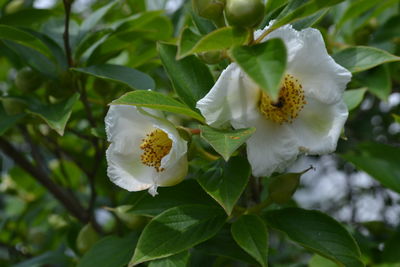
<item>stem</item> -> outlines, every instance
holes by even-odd
[[[27,172],[35,179],[46,188],[47,188],[52,195],[74,216],[83,223],[87,223],[89,220],[89,215],[87,212],[76,199],[72,197],[60,187],[51,180],[47,173],[40,168],[35,166],[24,157],[22,153],[17,150],[8,142],[4,139],[0,137],[0,147],[3,152],[6,155]]]
[[[260,35],[253,43],[255,44],[259,43],[270,33],[275,29],[271,29],[271,28],[267,30]]]
[[[72,57],[70,45],[69,34],[69,27],[70,17],[72,2],[71,0],[63,0],[64,7],[65,13],[65,21],[63,38],[64,42],[64,46],[66,54],[66,57],[68,64],[69,67],[72,67],[74,64]]]

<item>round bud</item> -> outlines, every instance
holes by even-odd
[[[23,0],[13,0],[8,3],[5,8],[4,11],[5,14],[11,14],[15,13],[19,11],[24,7],[25,1]]]
[[[42,82],[41,77],[35,72],[29,68],[23,68],[17,73],[15,81],[16,87],[23,92],[27,92],[25,93],[31,92],[39,88]]]
[[[76,246],[79,252],[83,254],[89,250],[98,240],[99,239],[99,235],[89,223],[82,228],[77,237],[76,244]]]
[[[265,7],[261,0],[227,0],[225,8],[225,15],[227,20],[230,25],[235,26],[247,28],[251,28],[257,26],[262,20],[264,15]]]
[[[15,115],[23,113],[26,107],[27,107],[27,103],[23,100],[17,97],[4,97],[6,98],[1,98],[1,100],[3,107],[5,111],[8,115]]]
[[[223,53],[220,51],[209,51],[207,52],[203,52],[198,54],[198,56],[201,60],[207,64],[216,64],[220,62],[223,58]]]
[[[223,11],[225,4],[225,0],[192,0],[192,5],[194,10],[199,16],[212,20],[216,20],[220,19],[223,15]]]

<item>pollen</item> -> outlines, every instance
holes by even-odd
[[[287,74],[284,78],[279,93],[278,100],[274,102],[266,93],[262,92],[260,97],[259,104],[259,108],[261,112],[265,118],[279,124],[288,123],[292,123],[295,118],[297,118],[300,112],[303,108],[306,103],[304,93],[302,86],[296,78],[291,75]]]
[[[145,165],[155,168],[158,173],[164,171],[164,168],[161,168],[161,161],[163,157],[167,155],[170,151],[172,146],[172,141],[165,132],[159,129],[155,129],[155,130],[146,135],[146,136],[142,141],[140,148],[144,151],[141,155],[141,162]]]

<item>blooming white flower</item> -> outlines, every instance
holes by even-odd
[[[244,73],[236,63],[232,63],[225,69],[212,89],[204,98],[197,102],[197,107],[206,119],[207,123],[215,127],[219,127],[229,123],[235,128],[255,127],[256,131],[252,137],[248,139],[247,144],[248,157],[254,176],[268,176],[274,172],[281,172],[293,162],[300,153],[311,154],[323,154],[333,152],[336,148],[338,139],[344,124],[348,116],[348,110],[343,100],[343,93],[351,77],[351,73],[336,63],[328,54],[321,34],[318,30],[310,28],[300,31],[294,30],[290,24],[271,32],[263,41],[273,38],[281,38],[285,44],[288,56],[286,73],[280,89],[278,102],[274,102]],[[256,31],[255,38],[259,37],[262,31]]]
[[[187,142],[181,138],[174,125],[162,117],[162,114],[153,110],[144,110],[133,106],[123,105],[111,105],[105,119],[106,130],[108,141],[111,143],[106,152],[108,166],[107,173],[112,182],[121,187],[129,191],[138,191],[148,189],[150,194],[157,195],[157,186],[171,186],[177,184],[186,176],[188,167],[187,158]]]

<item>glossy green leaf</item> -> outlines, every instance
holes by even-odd
[[[113,81],[122,84],[131,88],[132,89],[155,89],[155,83],[153,79],[148,75],[142,72],[132,68],[120,65],[106,64],[101,65],[95,65],[83,68],[76,68],[72,69],[72,70],[94,76],[101,79]]]
[[[209,255],[221,256],[236,260],[237,260],[255,265],[257,264],[257,261],[240,247],[233,238],[231,234],[231,228],[229,224],[225,224],[221,230],[212,238],[202,243],[195,247],[195,250],[198,250]]]
[[[0,101],[0,136],[2,136],[7,130],[15,125],[18,121],[18,120],[22,118],[26,114],[9,115],[6,113]]]
[[[316,13],[302,19],[298,20],[292,24],[294,29],[299,30],[301,30],[312,26],[317,23],[328,13],[329,9],[328,7],[317,12]]]
[[[149,108],[159,110],[180,114],[186,115],[196,119],[202,122],[205,120],[198,112],[194,111],[184,104],[170,97],[157,92],[151,91],[147,91],[141,90],[127,93],[109,104],[114,105],[130,105]]]
[[[207,142],[227,161],[228,161],[230,157],[242,144],[248,140],[255,131],[255,128],[249,128],[234,130],[221,130],[212,128],[208,126],[199,126],[201,131],[200,136]]]
[[[48,56],[52,55],[51,54],[46,46],[37,38],[33,35],[27,32],[14,27],[4,25],[0,25],[0,39],[12,41],[24,46],[26,46],[36,50],[44,55]]]
[[[199,183],[207,193],[217,201],[225,210],[228,215],[230,215],[236,203],[243,192],[248,182],[251,171],[250,166],[246,159],[239,157],[233,157],[221,168],[212,168],[197,179]]]
[[[27,112],[39,117],[45,121],[49,126],[59,134],[63,136],[65,127],[71,115],[73,106],[79,100],[80,94],[76,93],[69,98],[58,103],[46,105],[39,103],[30,103]]]
[[[344,67],[353,73],[363,71],[384,63],[396,61],[400,61],[400,57],[391,54],[383,50],[371,47],[359,46],[354,47],[350,47],[342,50],[334,54],[333,57],[336,62]]]
[[[311,15],[325,8],[335,5],[344,1],[345,0],[312,0],[308,1],[302,0],[291,0],[272,26],[269,31],[276,29],[286,24],[292,23],[298,20]]]
[[[150,216],[155,216],[171,208],[182,205],[196,204],[213,205],[217,206],[217,203],[207,195],[194,179],[188,179],[173,187],[162,187],[158,188],[158,194],[154,197],[146,192],[134,193],[139,195],[139,197],[128,202],[132,204],[132,207],[129,212],[134,214]]]
[[[214,236],[223,225],[225,221],[226,217],[222,209],[211,206],[199,205],[186,205],[172,208],[162,213],[153,219],[144,229],[140,237],[132,259],[129,266],[155,259],[167,257],[181,252],[198,244]]]
[[[356,153],[350,152],[340,157],[354,164],[357,168],[366,172],[381,183],[386,187],[399,193],[400,193],[400,166],[398,160],[400,157],[400,149],[397,147],[387,145],[379,143],[366,143],[359,145]]]
[[[246,252],[253,256],[259,263],[260,265],[264,267],[268,266],[268,234],[266,226],[262,220],[258,216],[254,215],[243,215],[236,221],[232,225],[231,231],[233,237],[239,246],[243,248]]]
[[[368,90],[365,88],[362,88],[358,89],[346,90],[344,93],[344,101],[346,104],[349,110],[350,111],[354,109],[361,103],[364,98],[365,92]]]
[[[156,260],[150,262],[148,266],[151,267],[187,267],[189,263],[189,261],[190,255],[188,251],[184,251],[184,252],[170,256],[169,257]]]
[[[178,59],[182,58],[188,55],[202,52],[228,49],[234,46],[241,45],[245,44],[248,39],[249,34],[247,30],[243,29],[236,28],[230,27],[223,27],[225,28],[220,28],[200,38],[200,36],[196,35],[189,29],[184,30],[181,41],[178,51]]]
[[[122,238],[117,236],[109,236],[105,237],[96,243],[82,258],[78,263],[77,267],[119,267],[126,266],[132,256],[133,252],[132,247],[134,247],[138,239],[138,235],[134,233],[135,234],[130,234]]]
[[[391,77],[389,69],[387,65],[382,65],[372,69],[363,77],[362,78],[361,82],[367,87],[369,92],[370,92],[379,98],[384,101],[387,101],[390,94],[392,90],[392,86]]]
[[[329,216],[318,211],[306,210],[298,208],[286,208],[267,212],[266,217],[268,225],[285,233],[293,241],[319,254],[332,260],[341,266],[352,267],[362,267],[364,265],[360,259],[360,251],[357,244],[353,238],[342,225]]]
[[[159,50],[160,56],[166,70],[172,82],[175,91],[182,101],[190,107],[194,109],[198,100],[205,96],[215,83],[213,77],[207,66],[194,56],[189,56],[180,60],[176,60],[177,49],[175,46],[166,44],[159,44]]]
[[[236,47],[231,50],[232,57],[249,76],[252,80],[258,84],[262,90],[268,94],[273,99],[277,99],[281,82],[285,72],[287,56],[285,45],[281,39],[272,39],[265,42],[251,46],[246,46]]]

